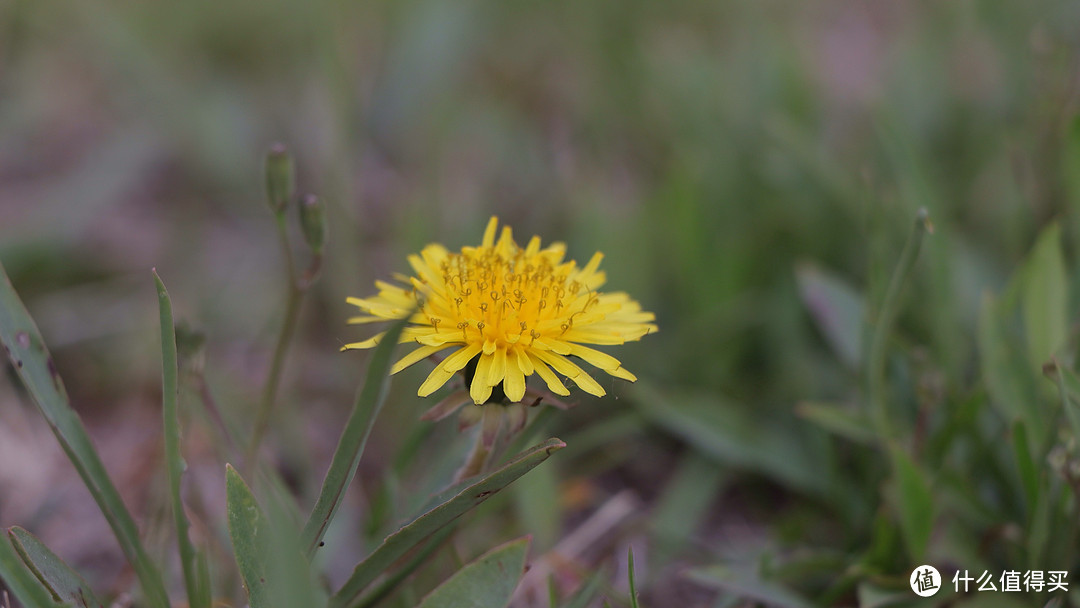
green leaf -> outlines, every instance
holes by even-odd
[[[1034,376],[1021,355],[1019,345],[1011,339],[1004,325],[997,303],[988,294],[983,300],[979,315],[978,332],[978,344],[981,376],[986,384],[992,403],[1007,420],[1022,419],[1032,437],[1040,441],[1045,435],[1047,424],[1039,409],[1040,398]]]
[[[550,549],[558,539],[562,528],[562,508],[560,504],[559,481],[557,467],[547,466],[535,470],[528,478],[514,485],[511,489],[517,513],[523,528],[533,534],[534,546],[539,551]]]
[[[419,608],[506,608],[524,572],[525,560],[530,540],[528,536],[495,548],[463,568],[437,587],[421,601]]]
[[[505,465],[482,477],[466,480],[440,495],[434,506],[387,537],[377,549],[356,567],[347,582],[330,600],[330,608],[342,608],[353,605],[353,600],[374,580],[411,549],[466,512],[475,507],[544,461],[554,452],[566,446],[560,439],[551,438],[516,457]]]
[[[301,540],[310,556],[317,548],[340,506],[342,497],[354,477],[373,425],[384,403],[389,383],[389,372],[393,350],[403,329],[408,323],[408,315],[392,326],[382,338],[373,353],[362,389],[358,392],[353,409],[343,431],[323,483],[319,496],[301,535]]]
[[[1080,381],[1072,371],[1064,368],[1056,360],[1043,367],[1044,375],[1054,381],[1065,414],[1073,433],[1074,437],[1080,437],[1080,403],[1078,399],[1080,395]]]
[[[601,570],[594,573],[566,603],[563,608],[587,608],[600,589],[604,581],[604,571]],[[554,603],[551,607],[554,608]]]
[[[135,523],[110,479],[80,419],[71,406],[65,389],[38,329],[12,286],[2,265],[0,265],[0,339],[17,373],[107,520],[124,554],[139,579],[147,604],[154,608],[169,608],[170,604],[160,573],[143,548]]]
[[[751,469],[770,476],[797,489],[821,496],[829,495],[830,482],[824,457],[806,432],[805,425],[796,419],[772,415],[766,420],[735,403],[726,402],[714,395],[669,392],[662,394],[639,381],[631,388],[637,408],[656,425],[680,437],[703,452],[727,464]]]
[[[710,513],[710,505],[714,503],[729,473],[713,460],[695,450],[687,450],[666,483],[661,496],[650,520],[658,543],[652,559],[654,564],[668,564],[680,552],[685,551],[687,539],[692,538],[705,517]]]
[[[199,580],[196,562],[196,551],[188,535],[189,525],[181,494],[181,478],[186,466],[181,454],[181,435],[178,411],[178,371],[176,337],[170,297],[155,268],[153,272],[158,297],[163,374],[162,379],[164,442],[166,466],[174,525],[176,530],[178,549],[190,608],[209,608],[209,597],[199,592],[201,588],[209,588]]]
[[[408,562],[383,579],[371,593],[365,595],[357,605],[357,608],[368,608],[375,605],[390,594],[395,588],[429,559],[454,532],[455,526],[451,525],[444,527],[436,532],[417,550],[410,557]]]
[[[688,575],[690,579],[704,586],[722,590],[742,598],[756,601],[780,608],[811,608],[811,603],[775,582],[763,580],[756,574],[733,569],[724,565],[715,565],[690,571]]]
[[[831,347],[849,369],[858,370],[862,362],[862,344],[865,328],[865,303],[861,295],[848,283],[838,276],[823,270],[812,264],[804,263],[798,266],[795,272],[802,301]]]
[[[17,552],[7,535],[3,535],[0,539],[0,576],[8,589],[24,606],[36,608],[67,607],[72,604],[60,602],[36,575],[32,572],[23,559]]]
[[[925,552],[931,534],[934,521],[934,505],[929,486],[924,476],[907,454],[895,448],[891,451],[895,476],[894,481],[894,502],[899,514],[902,532],[911,558],[915,560],[921,559]]]
[[[47,587],[55,597],[80,608],[103,608],[103,604],[95,595],[85,580],[66,564],[43,543],[27,531],[18,527],[12,527],[8,532],[11,544],[41,583]]]
[[[872,421],[863,410],[857,410],[838,404],[814,402],[800,402],[796,407],[796,412],[799,416],[812,422],[823,429],[848,440],[862,444],[873,445],[876,441],[876,437],[873,431]]]
[[[1038,369],[1046,362],[1050,360],[1062,345],[1067,334],[1067,277],[1061,244],[1061,226],[1056,222],[1049,225],[1039,236],[1024,267],[1024,283],[1022,295],[1022,311],[1030,361],[1034,369]]]
[[[1038,500],[1039,486],[1039,474],[1030,448],[1025,425],[1022,421],[1017,421],[1013,424],[1011,436],[1012,445],[1016,460],[1021,483],[1024,489],[1028,513],[1032,512]]]
[[[267,566],[266,562],[271,544],[269,537],[269,523],[246,483],[231,465],[226,465],[226,494],[228,527],[236,561],[248,596],[250,608],[263,608],[271,605],[269,589],[267,582]]]
[[[635,576],[634,557],[632,547],[628,547],[628,578],[630,598],[631,608],[639,608],[638,595],[635,580]]]

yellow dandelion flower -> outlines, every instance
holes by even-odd
[[[558,375],[562,374],[587,393],[602,397],[606,392],[596,380],[569,358],[576,357],[615,377],[631,381],[637,379],[612,356],[585,345],[614,345],[636,340],[657,330],[654,313],[644,311],[627,293],[597,291],[605,283],[605,274],[598,269],[603,256],[597,252],[583,268],[564,260],[566,245],[557,242],[541,249],[541,238],[534,236],[523,249],[514,241],[510,227],[503,227],[498,236],[498,218],[491,217],[479,247],[463,247],[460,252],[450,252],[442,245],[432,244],[408,258],[415,276],[397,276],[398,285],[376,280],[377,296],[347,299],[367,314],[349,319],[351,325],[398,319],[415,310],[400,340],[420,345],[394,364],[392,374],[435,354],[453,348],[420,386],[417,394],[423,398],[440,388],[457,372],[465,374],[472,402],[481,405],[504,395],[511,404],[522,401],[526,391],[526,378],[536,373],[553,393],[566,396],[570,393]],[[378,343],[381,333],[369,340],[345,345],[342,350],[371,348]]]

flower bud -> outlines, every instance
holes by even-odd
[[[315,254],[321,253],[327,237],[328,230],[324,206],[321,201],[314,195],[309,194],[303,198],[299,207],[300,223],[305,241]]]
[[[266,157],[265,168],[267,201],[272,211],[277,214],[282,213],[285,207],[293,196],[295,187],[294,168],[293,160],[284,144],[276,143],[270,149]]]

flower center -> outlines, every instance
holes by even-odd
[[[465,341],[469,341],[470,328],[478,331],[480,340],[494,342],[498,345],[521,343],[527,345],[545,333],[564,333],[572,327],[574,316],[586,311],[598,297],[573,276],[577,274],[574,263],[555,265],[551,260],[553,252],[541,252],[531,255],[515,246],[510,255],[503,254],[490,247],[449,254],[441,264],[446,302],[439,302],[431,312],[450,312]],[[442,320],[433,315],[431,323],[438,325]]]

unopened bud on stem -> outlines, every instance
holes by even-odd
[[[305,241],[315,254],[321,254],[326,241],[328,229],[324,205],[316,196],[308,194],[301,202],[299,210],[301,227]]]
[[[294,173],[295,173],[293,160],[284,144],[276,143],[270,149],[267,155],[265,165],[267,201],[272,211],[277,214],[281,214],[294,195],[295,182]]]

